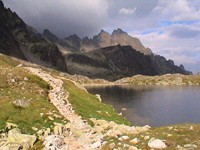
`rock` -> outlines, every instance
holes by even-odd
[[[93,143],[91,147],[94,149],[95,148],[97,148],[101,146],[101,142],[97,141],[98,142]]]
[[[109,143],[109,147],[111,150],[115,148],[115,143],[111,143],[110,145]]]
[[[138,150],[137,147],[133,146],[130,146],[128,150]]]
[[[136,138],[135,138],[131,140],[130,139],[129,143],[134,144],[134,145],[139,143],[140,141]]]
[[[98,94],[95,95],[97,99],[101,102],[102,102],[101,96]]]
[[[144,139],[144,140],[148,140],[150,137],[149,136],[145,136]]]
[[[17,100],[16,99],[13,103],[14,105],[18,107],[25,108],[29,107],[31,103],[30,102],[29,100],[21,99]]]
[[[34,127],[32,127],[32,130],[37,131],[38,131],[38,128]]]
[[[54,120],[54,118],[50,116],[48,116],[48,119],[52,121]]]
[[[119,139],[119,141],[128,140],[130,138],[127,136],[121,136]]]
[[[26,77],[24,77],[24,81],[28,81],[28,78]]]
[[[13,128],[17,128],[18,126],[16,124],[12,123],[6,122],[6,128],[9,130]]]
[[[127,108],[123,108],[120,110],[125,111],[127,110]]]
[[[64,142],[56,135],[51,135],[45,138],[45,140],[44,145],[46,150],[57,150],[59,146],[59,149],[64,149],[65,148],[62,148],[60,147],[64,145]],[[66,146],[65,149],[67,149],[68,149]]]
[[[167,145],[161,140],[153,138],[152,137],[148,143],[148,145],[150,148],[157,149],[163,149],[167,148]]]
[[[122,135],[121,131],[117,130],[110,129],[106,134],[106,136],[113,137],[117,138],[118,136]]]
[[[17,150],[18,149],[19,149],[21,145],[23,148],[23,150],[25,150],[33,147],[33,145],[36,141],[36,136],[32,135],[30,135],[22,134],[20,130],[16,128],[11,130],[8,133],[8,142],[10,146],[15,146]]]
[[[197,148],[197,145],[193,144],[186,144],[185,143],[184,148],[192,148],[190,149],[195,148],[193,149]]]

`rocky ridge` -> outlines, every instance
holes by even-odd
[[[63,71],[67,71],[66,64],[64,60],[64,58],[61,53],[58,49],[56,45],[49,42],[42,37],[36,30],[29,26],[25,24],[25,23],[16,13],[11,11],[9,8],[5,8],[3,3],[2,0],[0,0],[0,53],[1,53],[12,56],[42,65],[50,67],[54,67],[58,69]]]
[[[189,74],[190,72],[171,63],[172,62],[165,59],[166,58],[156,55],[145,55],[137,51],[130,46],[123,46],[117,45],[119,46],[113,46],[99,49],[88,52],[82,53],[73,53],[66,56],[67,67],[70,74],[77,74],[89,77],[93,79],[105,79],[111,81],[126,77],[130,77],[134,75],[138,75],[138,74],[154,76],[155,75],[161,75],[169,73],[174,73]]]

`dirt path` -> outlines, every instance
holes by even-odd
[[[55,107],[59,110],[60,114],[64,116],[65,118],[69,120],[70,124],[70,125],[77,134],[73,134],[74,132],[69,135],[70,136],[56,135],[51,135],[45,138],[45,149],[55,148],[59,149],[72,150],[90,150],[101,149],[101,143],[103,136],[103,135],[95,133],[92,129],[91,126],[82,120],[81,116],[77,115],[74,111],[71,105],[68,100],[68,95],[70,94],[65,92],[63,86],[63,82],[61,79],[55,78],[49,74],[39,69],[34,68],[30,67],[26,67],[26,69],[30,71],[33,74],[39,77],[49,84],[52,88],[49,92],[48,96],[50,100],[50,102],[54,104]],[[63,143],[58,143],[61,142]]]

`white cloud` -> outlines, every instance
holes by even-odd
[[[122,8],[119,10],[119,14],[126,15],[131,15],[135,13],[136,9],[137,8]]]
[[[186,0],[168,0],[166,1],[160,0],[159,5],[154,8],[153,10],[156,14],[158,13],[164,17],[170,19],[174,21],[184,21],[199,20],[200,18],[200,13],[199,8],[196,7],[192,1]]]

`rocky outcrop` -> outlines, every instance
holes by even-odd
[[[42,34],[45,39],[54,44],[58,46],[59,50],[64,54],[66,53],[64,52],[73,52],[78,50],[76,47],[76,45],[72,43],[68,42],[64,39],[61,39],[55,35],[47,29],[46,28],[43,32],[43,34]]]
[[[168,61],[163,57],[156,55],[145,55],[142,53],[135,50],[130,46],[123,46],[117,45],[119,46],[113,46],[100,49],[84,53],[78,54],[69,54],[66,59],[68,66],[68,70],[70,74],[79,74],[93,78],[101,78],[109,80],[114,80],[119,79],[125,77],[130,77],[134,75],[140,74],[145,75],[160,75],[170,73],[174,73],[189,74],[186,70],[175,65],[170,61]]]
[[[70,46],[75,48],[76,50],[80,50],[81,46],[81,38],[79,37],[75,34],[71,35],[66,38],[64,38],[64,41],[70,45]]]
[[[66,66],[64,59],[62,55],[59,51],[56,45],[53,44],[44,39],[44,38],[31,27],[27,26],[20,17],[9,9],[5,8],[2,1],[0,1],[0,52],[4,54],[10,55],[15,57],[27,60],[36,63],[47,66],[54,67],[63,71],[67,71]]]
[[[66,38],[64,39],[69,43],[67,44],[72,44],[70,45],[77,48],[81,51],[89,51],[97,49],[102,48],[119,45],[126,46],[130,45],[132,48],[146,55],[148,55],[152,54],[152,52],[149,48],[145,48],[138,38],[133,37],[129,35],[121,29],[116,29],[118,30],[114,30],[111,35],[107,32],[103,30],[97,35],[96,35],[92,38],[85,37],[82,39],[81,39],[77,36],[73,35]]]
[[[18,128],[14,128],[13,130],[12,128],[4,138],[0,138],[0,143],[1,141],[0,148],[2,150],[21,150],[19,149],[27,150],[33,147],[33,146],[36,141],[37,137],[35,135],[31,135],[23,134],[21,132]]]

